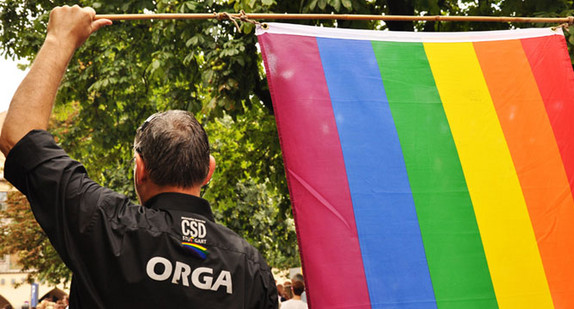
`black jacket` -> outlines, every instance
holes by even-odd
[[[5,177],[28,197],[35,217],[66,264],[73,273],[69,308],[277,308],[277,294],[273,277],[268,266],[258,251],[231,230],[215,222],[208,202],[198,197],[176,193],[166,193],[155,196],[143,206],[133,204],[127,197],[100,186],[89,178],[83,166],[69,157],[54,141],[47,131],[31,131],[9,152],[5,167]]]

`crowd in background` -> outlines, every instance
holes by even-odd
[[[278,283],[277,287],[279,302],[279,308],[284,309],[307,309],[307,298],[305,290],[305,286],[304,277],[300,274],[296,274],[293,278],[282,283]]]
[[[31,306],[29,302],[25,301],[23,305],[18,308],[25,309],[68,309],[69,303],[67,294],[60,298],[53,296],[48,295],[39,300],[39,302],[36,307]],[[4,309],[14,309],[10,304],[8,304],[1,308]]]
[[[68,308],[68,306],[67,301],[62,300],[58,300],[55,302],[45,299],[40,302],[36,308],[37,309],[64,309]]]

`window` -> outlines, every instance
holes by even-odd
[[[0,192],[0,210],[5,210],[7,197],[7,192]]]

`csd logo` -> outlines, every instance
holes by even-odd
[[[181,225],[182,231],[183,236],[187,236],[195,238],[205,238],[207,231],[205,225],[205,221],[191,218],[188,218],[182,217]]]

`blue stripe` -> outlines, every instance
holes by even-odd
[[[341,142],[357,226],[362,255],[372,308],[437,308],[415,208],[400,144],[371,42],[317,38],[318,44]]]

